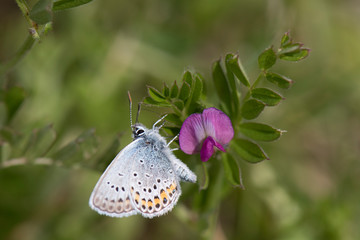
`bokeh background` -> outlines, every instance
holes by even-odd
[[[200,0],[194,1],[142,0],[126,1],[96,0],[86,5],[57,13],[54,17],[53,28],[6,77],[11,83],[25,87],[27,98],[11,124],[18,131],[25,134],[52,123],[58,137],[57,146],[63,146],[87,129],[95,128],[101,149],[120,135],[121,148],[131,141],[130,134],[127,90],[131,91],[135,104],[147,95],[146,85],[161,87],[164,81],[169,85],[175,80],[180,80],[184,70],[190,69],[199,72],[209,81],[211,76],[210,65],[228,52],[238,52],[252,82],[257,75],[257,56],[269,45],[277,46],[283,33],[289,30],[296,41],[301,41],[312,50],[310,56],[300,63],[277,63],[276,70],[293,79],[295,83],[290,90],[283,93],[286,98],[278,107],[265,111],[260,119],[287,131],[279,140],[264,146],[271,160],[254,165],[245,163],[241,165],[245,190],[235,188],[222,202],[218,210],[219,215],[212,233],[213,239],[292,239],[296,240],[323,239],[360,239],[360,163],[360,2],[356,0],[268,0],[241,1],[237,0]],[[204,235],[196,228],[181,220],[182,211],[192,211],[189,196],[185,196],[171,214],[151,220],[136,216],[124,219],[116,219],[100,216],[88,207],[88,198],[101,172],[85,168],[44,166],[28,164],[0,169],[0,239],[198,239]],[[0,59],[2,63],[14,54],[27,35],[27,24],[13,0],[3,0],[0,5]],[[139,120],[149,126],[156,120],[161,112],[156,109],[143,109]]]

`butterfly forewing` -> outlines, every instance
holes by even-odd
[[[133,147],[137,141],[135,140],[126,147],[119,153],[101,176],[92,193],[89,202],[90,207],[99,213],[102,214],[114,217],[123,217],[132,215],[137,213],[131,201],[129,185],[128,183],[129,169],[127,166],[131,165],[138,149]]]

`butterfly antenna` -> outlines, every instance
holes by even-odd
[[[141,103],[138,103],[138,108],[136,118],[136,122],[134,123],[138,123],[138,118],[140,114],[141,107]]]
[[[130,91],[128,91],[129,106],[130,116],[130,122],[131,128],[133,126],[132,121],[132,101],[130,93]]]

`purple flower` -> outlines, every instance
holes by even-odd
[[[224,146],[228,144],[233,137],[234,136],[234,132],[230,118],[226,114],[219,110],[215,108],[206,108],[202,114],[198,113],[193,114],[188,117],[184,122],[181,128],[179,136],[179,141],[180,149],[187,154],[194,154],[200,152],[200,156],[202,161],[206,161],[213,155],[215,147],[224,152],[225,152]]]

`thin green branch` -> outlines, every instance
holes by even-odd
[[[0,166],[0,170],[2,168],[6,168],[16,166],[25,165],[29,163],[37,165],[51,165],[55,164],[55,161],[53,159],[49,158],[37,158],[34,160],[30,162],[30,160],[24,157],[20,158],[17,158],[4,161]]]
[[[260,72],[257,78],[253,84],[251,86],[244,97],[242,101],[242,103],[243,103],[249,99],[251,95],[251,91],[258,85],[260,81],[263,76],[263,72]]]
[[[30,28],[35,28],[36,26],[36,25],[31,19],[29,15],[30,13],[30,9],[26,1],[24,0],[16,0],[16,2],[22,13],[28,23]]]
[[[29,51],[39,40],[41,35],[44,31],[39,32],[39,28],[37,24],[30,19],[29,15],[30,9],[26,1],[24,0],[15,0],[18,6],[29,25],[29,35],[26,39],[23,44],[14,56],[7,61],[6,63],[1,66],[0,67],[0,76],[4,75],[14,67]]]
[[[24,57],[35,44],[38,40],[33,38],[30,34],[26,39],[25,41],[16,54],[3,65],[0,69],[0,76],[2,76],[4,75],[14,67],[20,60],[24,58]]]
[[[262,78],[264,74],[263,70],[262,72],[260,72],[258,76],[254,82],[250,87],[249,89],[242,100],[241,103],[242,104],[244,103],[250,98],[252,90],[260,83],[260,81]],[[242,120],[241,114],[237,122],[240,123]]]

